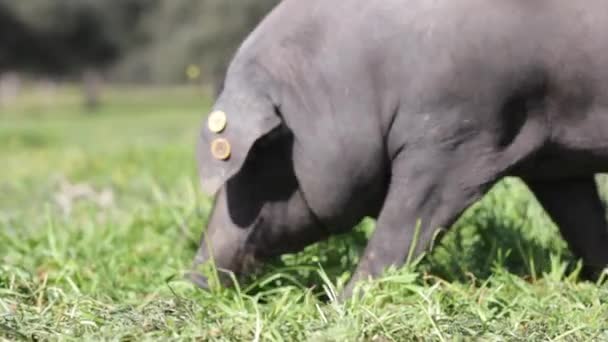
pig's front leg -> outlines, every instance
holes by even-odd
[[[400,267],[405,263],[411,248],[413,258],[420,256],[423,251],[427,249],[437,229],[448,229],[466,208],[481,197],[497,178],[497,173],[487,172],[493,168],[476,168],[477,160],[461,159],[456,163],[453,151],[444,151],[436,153],[421,152],[396,161],[393,166],[393,174],[387,197],[377,222],[376,229],[367,246],[355,273],[343,293],[342,298],[350,297],[357,281],[377,277],[390,266]],[[416,228],[419,221],[418,239],[414,241]],[[476,176],[476,172],[485,172]]]

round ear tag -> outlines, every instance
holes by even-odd
[[[226,114],[222,111],[214,111],[209,115],[208,120],[208,127],[211,132],[215,133],[219,133],[223,131],[226,127],[227,123],[227,119]]]
[[[211,152],[214,158],[218,159],[219,160],[226,160],[230,157],[231,153],[231,148],[230,144],[226,139],[222,138],[218,138],[218,139],[213,140],[211,144]]]

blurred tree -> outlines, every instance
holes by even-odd
[[[144,17],[139,26],[140,35],[146,37],[147,44],[137,49],[131,49],[126,57],[119,63],[113,75],[119,79],[161,82],[181,82],[187,79],[186,71],[191,64],[200,67],[201,81],[221,85],[227,64],[243,39],[280,0],[241,0],[237,1],[217,0],[174,0],[159,3],[155,11]]]
[[[200,81],[221,85],[227,64],[238,46],[245,37],[279,0],[173,0],[169,1],[151,0],[29,0],[25,1],[9,0],[0,0],[0,67],[14,68],[26,65],[31,66],[31,70],[47,70],[66,77],[84,77],[94,85],[101,71],[113,81],[182,82],[188,78],[186,71],[189,66],[194,66],[201,72],[196,74]],[[92,94],[97,87],[92,86],[84,89],[93,89]]]
[[[135,47],[137,38],[133,33],[132,27],[148,8],[154,8],[155,0],[61,0],[51,1],[45,0],[9,1],[3,0],[4,7],[11,9],[28,30],[34,33],[35,39],[28,44],[34,49],[45,50],[51,48],[54,56],[59,56],[60,65],[53,63],[55,59],[37,58],[35,67],[50,70],[65,77],[82,79],[86,106],[93,108],[99,103],[101,74],[116,61],[126,50]]]
[[[0,73],[15,70],[25,70],[39,72],[45,72],[58,71],[64,69],[58,48],[50,43],[44,34],[34,30],[24,22],[12,11],[8,8],[4,2],[0,2]]]

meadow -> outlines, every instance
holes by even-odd
[[[608,285],[601,280],[595,283],[579,280],[580,264],[569,252],[558,231],[519,179],[507,179],[496,185],[482,201],[471,207],[436,247],[421,260],[359,287],[362,295],[342,304],[334,299],[355,267],[359,255],[375,225],[367,218],[350,234],[336,237],[269,263],[261,273],[231,289],[217,287],[203,292],[181,278],[194,256],[212,201],[199,191],[194,154],[196,135],[211,104],[205,92],[193,86],[167,88],[145,88],[113,87],[105,92],[102,107],[92,112],[83,111],[77,87],[45,91],[29,88],[13,103],[0,107],[0,340],[86,340],[306,341],[608,341]],[[603,189],[607,189],[604,176],[597,178]]]

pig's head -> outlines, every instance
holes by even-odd
[[[202,128],[197,151],[202,188],[205,193],[214,196],[214,205],[195,260],[195,267],[212,260],[218,269],[231,272],[238,276],[248,273],[255,261],[260,261],[286,253],[298,251],[310,244],[321,240],[327,236],[328,232],[308,204],[294,171],[293,154],[294,136],[283,120],[281,109],[273,95],[273,86],[264,75],[259,73],[260,69],[251,67],[229,71],[223,91]],[[207,284],[200,275],[193,275],[194,281],[203,287]]]
[[[229,64],[222,89],[201,130],[197,154],[202,191],[214,197],[214,205],[195,260],[195,267],[212,260],[216,267],[240,275],[247,274],[253,261],[261,261],[287,253],[296,252],[333,234],[347,232],[365,216],[375,217],[381,209],[388,183],[387,158],[381,125],[375,115],[368,115],[384,105],[372,98],[375,92],[364,74],[337,73],[334,69],[340,62],[332,50],[324,47],[329,43],[324,29],[325,21],[308,15],[290,15],[303,9],[302,1],[282,1],[262,22],[241,45]],[[205,280],[195,275],[193,280],[205,286]],[[357,74],[362,81],[355,84],[349,82]]]

